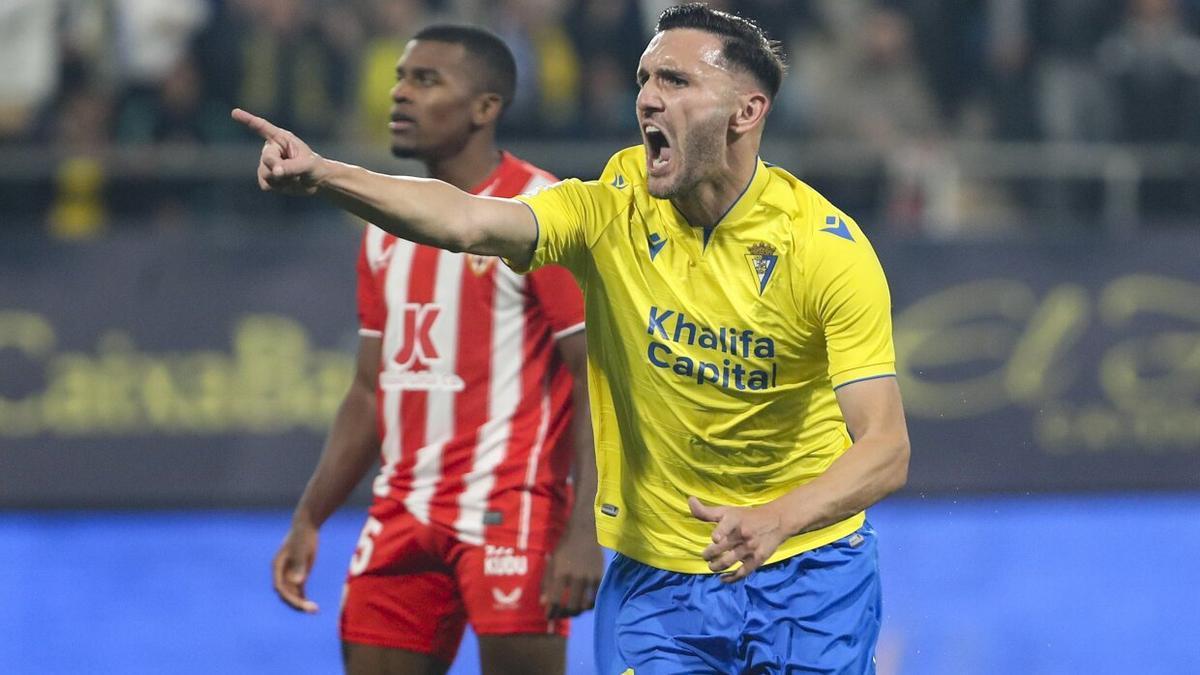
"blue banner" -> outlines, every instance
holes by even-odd
[[[179,232],[122,235],[94,243],[68,244],[11,236],[0,241],[0,506],[76,506],[287,505],[298,496],[353,372],[356,338],[354,261],[359,230],[336,223],[321,232],[280,228],[230,238]],[[979,243],[875,242],[892,288],[899,373],[912,439],[911,492],[1092,490],[1200,488],[1200,237],[1158,237],[1127,242]]]

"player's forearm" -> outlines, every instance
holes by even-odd
[[[902,487],[906,484],[910,446],[905,432],[884,435],[866,436],[855,443],[822,474],[808,483],[793,490],[776,501],[788,530],[793,535],[816,530],[835,524],[860,512]]]
[[[379,443],[376,425],[376,405],[375,392],[356,383],[347,394],[339,409],[317,466],[306,487],[294,513],[293,521],[319,528],[331,514],[343,504],[363,476],[378,459]]]
[[[446,183],[432,179],[392,176],[372,172],[361,167],[322,158],[318,179],[319,193],[343,209],[400,238],[449,250],[488,254],[478,250],[479,238],[470,233],[470,222],[462,216],[468,212],[471,196]]]

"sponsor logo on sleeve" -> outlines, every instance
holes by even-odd
[[[823,228],[820,232],[826,232],[847,240],[851,242],[855,241],[847,225],[843,219],[839,217],[831,215],[826,217],[825,223],[830,227]]]

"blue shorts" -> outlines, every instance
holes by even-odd
[[[718,575],[678,573],[657,569],[617,553],[608,568],[599,589],[595,611],[595,643],[598,675],[620,675],[631,671],[636,675],[820,673],[861,675],[875,673],[874,652],[881,622],[881,596],[875,532],[868,523],[850,536],[761,569],[734,584],[722,584]]]

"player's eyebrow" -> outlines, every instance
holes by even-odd
[[[398,77],[409,75],[417,76],[422,75],[439,75],[439,71],[435,68],[423,67],[416,67],[408,69],[404,66],[397,66],[395,70]]]
[[[654,75],[658,77],[663,77],[680,80],[686,80],[688,76],[686,72],[677,68],[661,66],[654,69]],[[641,66],[636,73],[636,80],[639,85],[643,84],[650,76],[650,72]]]

